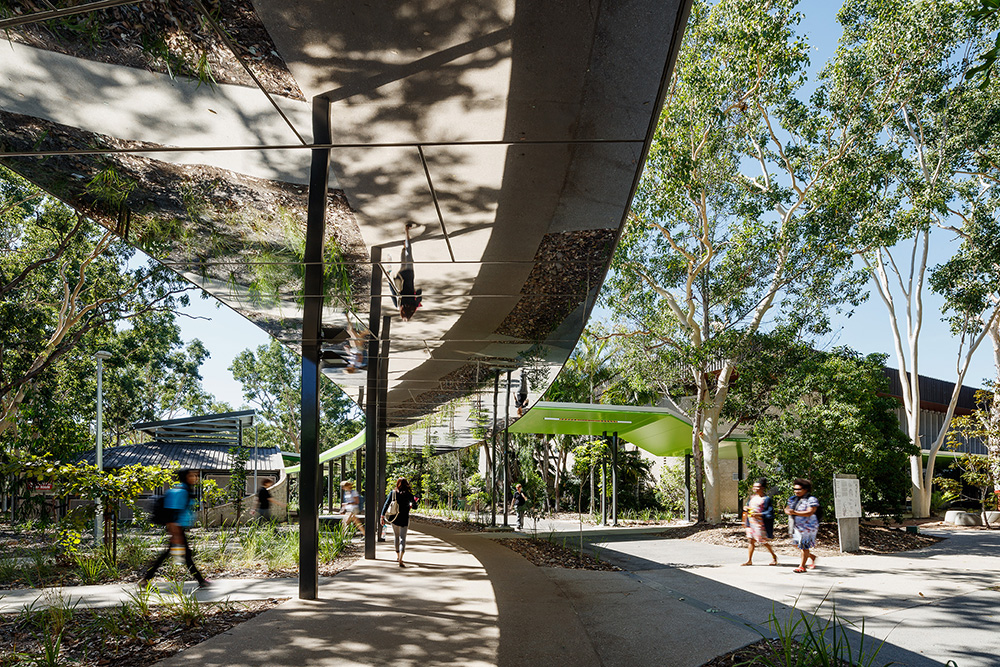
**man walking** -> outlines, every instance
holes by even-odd
[[[518,483],[515,488],[515,492],[513,500],[517,514],[517,529],[522,531],[523,527],[524,514],[528,500],[528,499],[522,488],[522,484]]]

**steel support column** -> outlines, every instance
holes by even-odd
[[[330,459],[328,463],[327,476],[327,511],[332,514],[333,510],[334,496],[334,471],[335,459]]]
[[[380,374],[379,337],[381,314],[381,290],[382,286],[381,263],[381,247],[376,246],[371,249],[371,301],[369,317],[369,328],[371,335],[368,346],[367,387],[365,461],[365,501],[364,505],[365,517],[365,558],[371,560],[375,559],[376,527],[378,516],[378,447],[379,401],[380,395],[378,388]]]
[[[743,480],[745,476],[744,467],[744,458],[740,452],[737,458],[737,482],[738,480],[737,489],[737,502],[735,506],[738,516],[744,503],[740,491],[739,482]]]
[[[494,409],[492,417],[491,442],[491,457],[492,461],[491,480],[491,526],[496,527],[496,502],[497,472],[498,463],[497,456],[497,448],[496,444],[497,436],[498,391],[500,370],[495,371],[494,396]]]
[[[386,466],[387,462],[387,401],[388,381],[389,339],[392,316],[383,316],[382,321],[379,382],[378,395],[379,399],[378,434],[378,475],[377,482],[379,492],[377,496],[380,512],[382,503],[387,494]],[[377,535],[378,541],[383,541],[384,527],[377,521]]]
[[[300,471],[299,598],[304,599],[316,599],[318,595],[319,506],[321,495],[319,453],[319,427],[320,417],[319,394],[320,373],[319,362],[322,322],[324,269],[323,262],[330,159],[330,148],[313,148],[311,152],[311,161],[306,232],[303,259],[304,264],[301,393],[301,466]],[[316,96],[312,106],[313,139],[316,144],[328,144],[332,139],[329,99]]]
[[[510,492],[509,467],[508,455],[509,447],[509,415],[510,393],[511,371],[508,370],[506,376],[507,381],[505,405],[505,414],[503,450],[503,482],[504,486],[503,493],[504,510],[503,517],[503,526],[508,528],[508,513],[510,502]]]
[[[618,526],[618,483],[619,479],[618,468],[618,457],[619,441],[617,432],[614,432],[612,438],[612,517],[612,526]]]

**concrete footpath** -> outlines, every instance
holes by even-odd
[[[996,666],[1000,648],[994,613],[1000,598],[1000,535],[981,531],[959,534],[929,549],[900,555],[821,558],[817,569],[806,574],[793,574],[790,556],[778,567],[739,567],[746,552],[726,547],[657,537],[647,529],[605,529],[584,531],[583,541],[626,571],[604,572],[535,567],[500,542],[517,536],[452,531],[417,522],[410,528],[406,568],[396,566],[390,542],[378,545],[378,560],[360,560],[336,577],[321,579],[320,600],[298,601],[295,579],[217,580],[211,589],[197,592],[199,600],[292,597],[288,602],[159,664],[240,665],[557,665],[664,665],[694,667],[768,634],[767,621],[771,612],[784,619],[797,608],[825,619],[836,603],[837,613],[878,639],[889,638],[874,664],[939,665],[953,658],[960,667]],[[63,588],[62,595],[86,606],[115,604],[134,589],[134,585]],[[37,591],[0,592],[0,611],[15,611],[39,596]],[[577,543],[581,532],[571,526],[552,525],[543,533]],[[851,631],[852,644],[856,648],[861,636]]]

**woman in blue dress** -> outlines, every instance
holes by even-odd
[[[801,557],[800,566],[793,571],[798,572],[806,572],[807,561],[811,561],[808,566],[810,570],[816,567],[816,556],[809,552],[815,545],[820,522],[815,514],[820,504],[814,496],[810,495],[812,486],[810,480],[798,478],[793,481],[794,496],[789,500],[784,512],[793,519],[793,533],[792,540],[801,551]]]

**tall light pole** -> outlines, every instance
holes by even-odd
[[[103,462],[103,436],[102,432],[103,402],[102,388],[103,370],[103,361],[111,357],[111,353],[103,350],[93,354],[97,364],[97,408],[96,431],[96,465],[99,471],[103,473],[104,469]],[[102,499],[98,498],[95,517],[94,534],[95,543],[99,548],[103,541],[103,510]]]

